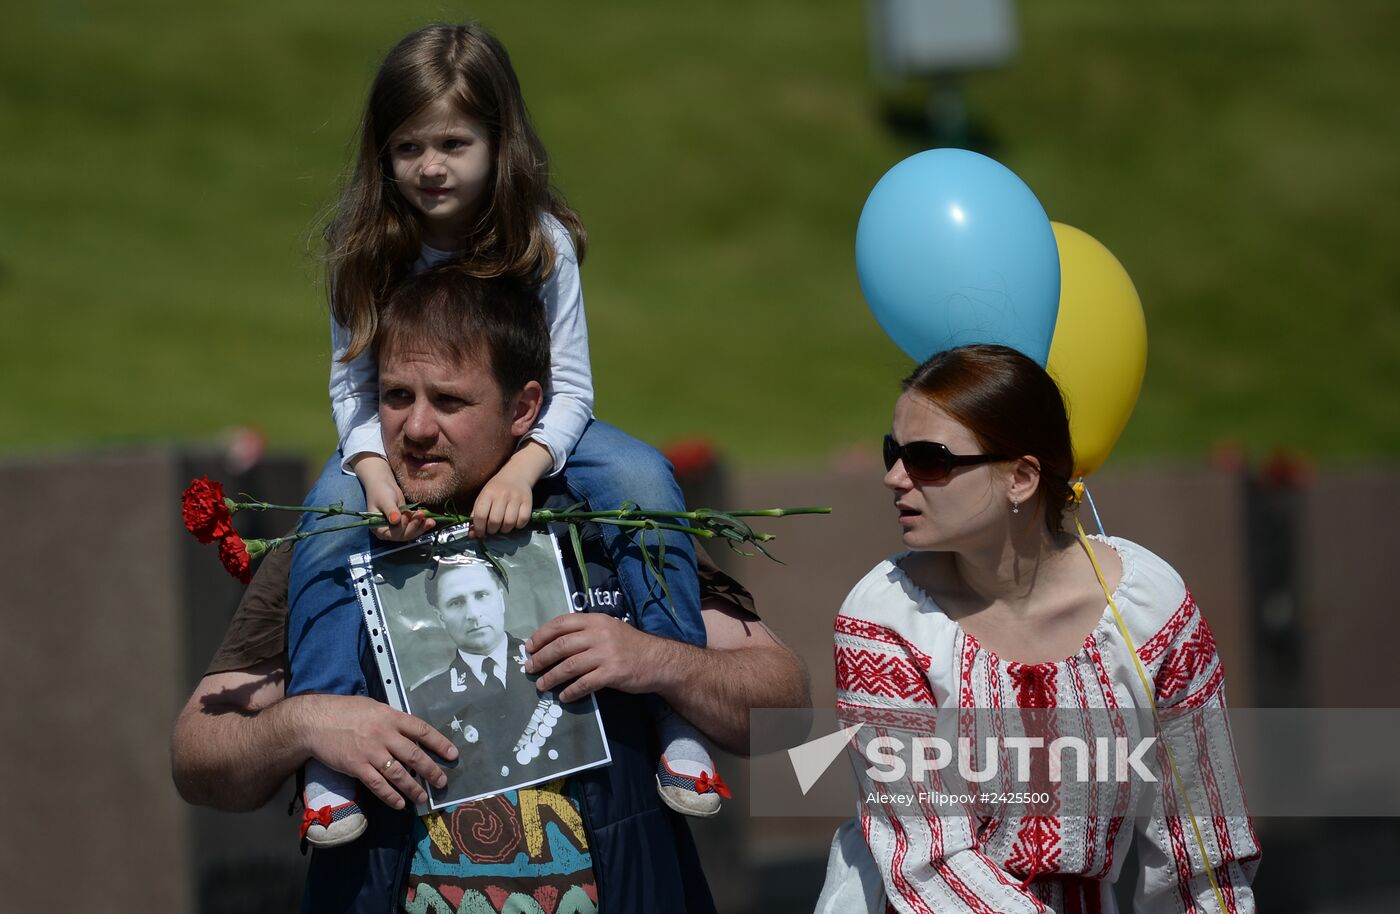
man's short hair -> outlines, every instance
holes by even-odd
[[[440,595],[441,579],[450,573],[455,573],[470,569],[485,570],[500,591],[506,591],[505,582],[495,567],[489,562],[462,558],[455,560],[439,560],[432,562],[424,583],[427,598],[431,606],[440,610]]]
[[[542,304],[534,288],[517,279],[506,277],[484,278],[469,274],[459,265],[448,264],[407,278],[394,289],[380,314],[374,337],[375,352],[381,358],[410,346],[443,353],[460,366],[471,360],[486,360],[493,376],[504,395],[512,395],[533,380],[547,388],[550,374],[549,331]]]

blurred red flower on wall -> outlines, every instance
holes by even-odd
[[[664,448],[664,455],[672,465],[677,479],[697,478],[711,471],[716,464],[717,456],[712,443],[702,438],[691,438],[672,442]]]
[[[185,526],[199,542],[207,544],[232,533],[231,516],[225,501],[222,485],[203,476],[192,481],[182,496],[182,516]]]

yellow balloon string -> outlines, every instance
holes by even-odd
[[[1084,498],[1085,486],[1082,479],[1072,486],[1073,515],[1080,543],[1086,552],[1110,607],[1118,630],[1128,646],[1138,675],[1144,690],[1158,732],[1163,733],[1164,729],[1150,680],[1141,661],[1137,650],[1097,561],[1091,544],[1079,519],[1077,508]],[[1182,796],[1191,824],[1195,840],[1203,861],[1209,881],[1222,914],[1227,914],[1228,910],[1204,841],[1189,795],[1185,788],[1168,741],[1164,739],[1162,745],[1165,750],[1175,786]]]

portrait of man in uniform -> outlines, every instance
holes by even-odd
[[[407,656],[426,645],[436,652],[451,648],[447,665],[415,681],[406,680],[405,709],[433,725],[457,747],[460,756],[454,765],[444,765],[449,781],[443,789],[429,787],[430,807],[437,808],[548,780],[609,760],[594,699],[560,703],[553,692],[540,692],[523,668],[527,658],[521,633],[529,634],[543,622],[537,586],[513,605],[507,585],[497,568],[471,549],[426,555],[405,550],[429,566],[409,576],[398,590],[398,601],[383,601],[389,626],[396,630],[390,649]],[[542,536],[533,545],[512,551],[510,579],[530,571],[521,564],[557,562],[550,537]],[[405,625],[392,618],[398,615],[418,617],[415,625]],[[554,604],[552,616],[568,611],[567,601]],[[548,578],[548,571],[531,575],[532,582]]]

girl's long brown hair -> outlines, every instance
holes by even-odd
[[[1071,495],[1070,476],[1075,468],[1068,419],[1062,394],[1053,378],[1041,366],[1018,351],[1001,345],[982,344],[959,347],[935,354],[915,369],[903,382],[903,390],[925,396],[955,420],[968,428],[986,453],[1035,456],[1040,464],[1039,492],[1044,503],[1046,527],[1053,533],[1062,530],[1062,519]]]
[[[531,283],[540,283],[554,270],[554,251],[540,215],[550,213],[572,234],[580,262],[586,250],[586,232],[578,216],[551,185],[548,156],[531,123],[509,55],[497,39],[474,22],[466,25],[433,25],[408,35],[389,52],[375,77],[364,112],[355,164],[344,184],[327,231],[327,283],[331,315],[351,332],[351,342],[342,360],[350,361],[373,343],[380,306],[421,253],[418,213],[394,186],[389,141],[395,130],[423,107],[445,97],[487,130],[494,158],[492,177],[478,208],[478,217],[462,240],[462,268],[476,277],[515,276]]]

